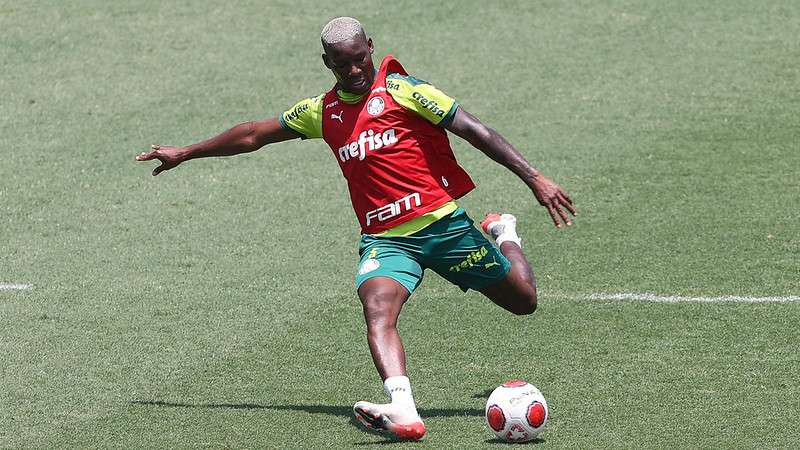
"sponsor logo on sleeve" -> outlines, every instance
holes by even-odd
[[[299,105],[298,105],[291,111],[286,113],[284,119],[287,121],[293,121],[298,119],[300,115],[307,111],[309,108],[309,103],[304,103]]]
[[[412,98],[417,101],[420,105],[429,110],[435,115],[443,118],[446,112],[438,106],[437,102],[430,100],[417,91],[412,94]]]

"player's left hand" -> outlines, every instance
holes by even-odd
[[[575,216],[576,212],[571,199],[561,187],[551,180],[539,174],[533,182],[531,188],[539,203],[547,209],[556,227],[561,228],[562,222],[568,226],[573,225],[566,211]]]

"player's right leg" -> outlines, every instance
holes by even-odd
[[[358,289],[358,294],[362,304],[364,316],[367,327],[367,335],[369,347],[375,366],[383,380],[397,376],[406,376],[405,353],[401,338],[397,329],[397,322],[402,306],[410,295],[406,288],[392,278],[380,276],[371,278],[363,282]]]
[[[384,389],[390,399],[389,403],[380,404],[363,401],[354,404],[354,413],[357,420],[368,428],[406,440],[420,440],[425,433],[425,427],[416,409],[405,367],[405,351],[396,325],[402,307],[422,278],[422,270],[409,249],[398,245],[391,239],[379,239],[372,237],[363,237],[361,250],[362,260],[356,281],[367,327],[367,339],[374,364],[384,383]]]
[[[366,427],[381,432],[387,432],[400,439],[411,440],[421,439],[425,433],[425,427],[416,409],[405,367],[405,352],[397,327],[397,320],[403,305],[410,295],[409,291],[400,283],[389,277],[372,277],[363,282],[357,291],[362,302],[367,327],[368,341],[373,361],[384,383],[384,388],[390,399],[390,403],[380,404],[363,401],[354,404],[354,416]]]
[[[521,315],[533,313],[537,306],[537,293],[535,277],[531,267],[521,248],[521,241],[516,232],[516,218],[509,214],[490,214],[481,222],[481,226],[485,232],[494,238],[501,252],[511,262],[511,267],[505,277],[496,283],[484,287],[479,290],[495,303],[507,310],[515,314]]]

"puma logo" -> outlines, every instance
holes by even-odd
[[[340,121],[340,123],[343,123],[343,117],[342,119],[343,114],[343,110],[341,110],[339,114],[331,114],[331,119],[336,119]]]
[[[495,256],[492,257],[493,261],[492,262],[488,262],[484,264],[484,269],[488,269],[495,266],[500,266],[500,263],[497,262]]]

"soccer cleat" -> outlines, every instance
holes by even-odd
[[[521,247],[521,239],[517,236],[516,229],[517,218],[511,214],[505,214],[489,213],[480,224],[482,229],[496,241],[498,246],[507,241],[513,242]]]
[[[495,238],[504,232],[507,226],[508,227],[515,229],[517,218],[511,214],[505,214],[489,213],[480,224],[483,230],[488,234]]]
[[[401,440],[420,440],[424,435],[426,431],[424,424],[416,411],[403,411],[399,405],[395,404],[378,404],[362,401],[354,404],[354,413],[356,418],[361,424],[370,429],[383,433],[387,433]]]
[[[487,214],[483,221],[482,220],[480,224],[483,231],[490,235],[492,234],[490,231],[491,228],[493,228],[500,223],[501,215],[496,213],[491,213]],[[490,224],[492,227],[490,228]]]

